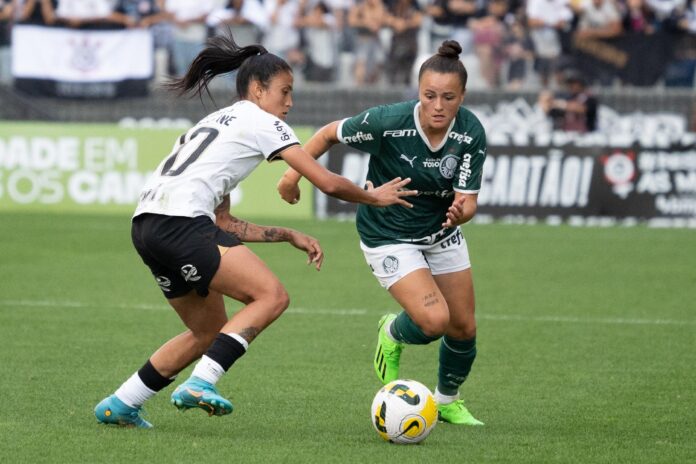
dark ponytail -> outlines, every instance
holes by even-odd
[[[208,85],[214,77],[237,70],[236,85],[237,92],[240,98],[246,98],[249,83],[253,80],[258,80],[265,88],[273,76],[281,71],[291,72],[290,66],[282,59],[270,53],[262,46],[257,44],[241,47],[236,43],[231,34],[213,37],[207,40],[206,46],[195,58],[184,76],[169,82],[166,87],[183,95],[192,91],[200,97],[204,91],[209,93]]]
[[[419,81],[425,71],[429,70],[440,73],[455,73],[459,75],[462,90],[466,90],[466,85],[468,78],[468,74],[463,64],[459,59],[462,49],[459,43],[454,40],[445,40],[439,48],[437,53],[426,60],[420,68],[418,77]]]

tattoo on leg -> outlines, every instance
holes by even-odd
[[[254,327],[243,328],[239,333],[239,335],[243,338],[249,343],[251,343],[256,337],[260,332],[260,330]]]
[[[424,305],[426,308],[435,305],[439,303],[439,300],[436,293],[434,292],[427,294],[424,298]]]

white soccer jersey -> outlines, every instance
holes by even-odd
[[[178,139],[171,154],[163,160],[145,184],[134,217],[144,213],[191,217],[206,215],[215,221],[214,208],[222,202],[223,197],[229,193],[259,165],[263,159],[271,161],[279,157],[279,153],[288,147],[300,144],[293,130],[282,120],[264,111],[251,101],[243,100],[207,116]]]

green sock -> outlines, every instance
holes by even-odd
[[[392,323],[390,332],[394,339],[400,342],[408,344],[424,345],[440,338],[441,336],[432,337],[425,334],[413,321],[407,314],[405,311],[402,311]]]
[[[439,362],[438,385],[437,389],[440,393],[450,396],[456,395],[460,387],[466,379],[470,371],[476,356],[476,338],[465,340],[456,340],[444,335],[440,347]]]

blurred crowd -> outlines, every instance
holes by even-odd
[[[524,89],[555,88],[563,83],[559,73],[574,67],[573,58],[578,41],[609,40],[624,37],[646,37],[669,36],[671,56],[661,81],[666,86],[693,86],[696,63],[696,0],[0,0],[0,80],[9,80],[11,28],[16,24],[35,24],[85,29],[116,28],[150,28],[155,38],[157,75],[181,75],[209,36],[231,30],[240,44],[261,43],[270,51],[285,58],[295,68],[300,79],[315,82],[330,82],[342,85],[414,85],[414,69],[447,38],[457,39],[463,48],[462,58],[470,74],[470,87],[485,89]],[[601,72],[591,77],[591,85],[616,86],[626,84],[614,74]]]

